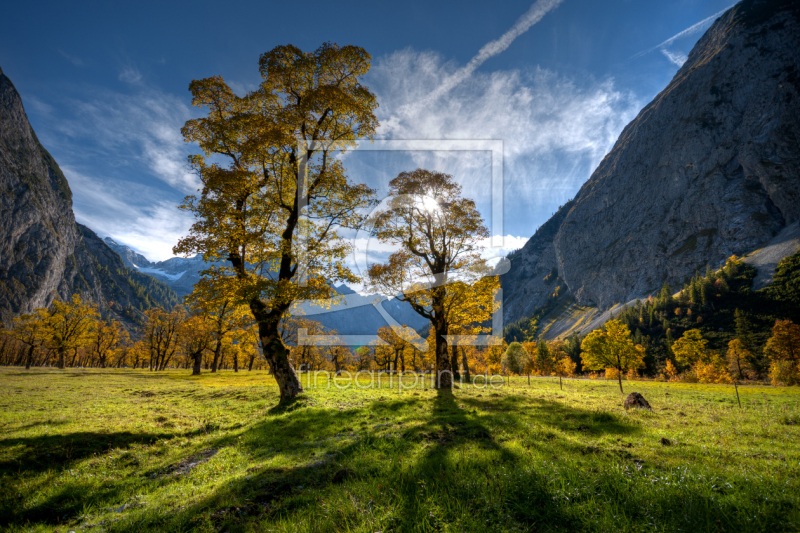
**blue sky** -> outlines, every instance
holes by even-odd
[[[365,81],[379,97],[380,136],[391,139],[501,139],[504,144],[504,211],[502,232],[508,249],[521,245],[559,206],[572,198],[613,144],[623,127],[668,83],[715,15],[734,4],[729,0],[538,0],[499,2],[227,2],[17,2],[5,8],[0,27],[0,66],[16,85],[37,135],[63,168],[73,190],[76,218],[102,235],[130,245],[153,260],[165,259],[192,221],[174,206],[198,188],[195,178],[186,171],[186,156],[195,149],[181,140],[180,126],[201,111],[190,107],[189,81],[219,74],[241,95],[259,83],[258,55],[278,45],[290,43],[310,51],[326,41],[363,46],[373,57],[373,67]],[[486,219],[491,219],[488,196],[489,160],[486,152],[459,153],[423,152],[394,153],[366,152],[347,155],[352,177],[381,187],[399,172],[420,166],[451,172],[464,182],[465,193],[477,199]]]

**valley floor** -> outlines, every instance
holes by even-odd
[[[0,529],[11,531],[228,531],[355,531],[359,532],[422,531],[797,531],[800,527],[800,388],[740,387],[743,409],[739,410],[732,386],[625,381],[626,392],[640,391],[655,409],[625,413],[616,381],[565,380],[562,392],[557,380],[513,378],[510,386],[465,387],[450,394],[419,387],[406,390],[364,380],[346,389],[332,386],[324,373],[299,401],[277,409],[277,387],[265,372],[227,372],[190,377],[187,371],[33,370],[0,367]]]

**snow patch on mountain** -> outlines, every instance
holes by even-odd
[[[175,281],[181,278],[185,272],[185,270],[177,274],[171,274],[167,273],[160,269],[151,268],[138,266],[135,264],[131,263],[133,267],[142,272],[145,273],[164,278],[171,281]]]

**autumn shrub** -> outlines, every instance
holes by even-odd
[[[665,368],[665,376],[668,381],[680,381],[680,375],[677,369],[671,360],[667,360]]]
[[[791,361],[783,360],[775,360],[770,366],[770,371],[769,373],[772,384],[776,386],[790,386],[800,384],[800,376],[796,367]]]
[[[606,368],[605,371],[605,379],[610,379],[617,380],[618,378],[619,373],[617,369],[613,368]],[[622,379],[626,379],[626,375],[623,375]]]
[[[728,384],[732,383],[732,379],[729,373],[723,364],[719,361],[715,361],[707,363],[698,362],[693,368],[695,374],[699,383],[716,384]]]

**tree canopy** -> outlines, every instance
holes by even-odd
[[[259,68],[263,81],[257,89],[239,98],[219,76],[192,81],[190,88],[195,106],[208,108],[208,116],[188,121],[182,131],[186,141],[198,142],[203,154],[191,156],[189,161],[203,184],[199,197],[188,196],[181,207],[193,213],[196,220],[189,233],[174,249],[177,254],[202,253],[207,260],[225,260],[227,264],[206,272],[213,290],[248,305],[258,326],[264,355],[279,385],[282,400],[293,397],[303,389],[288,359],[288,349],[281,338],[279,323],[296,299],[330,298],[334,293],[328,282],[358,281],[344,262],[351,246],[340,236],[340,227],[355,227],[362,221],[358,209],[374,205],[374,191],[365,185],[350,183],[341,159],[335,157],[360,138],[370,138],[379,124],[374,113],[378,105],[374,95],[359,80],[370,68],[370,55],[360,47],[326,43],[310,54],[290,45],[277,47],[260,57]]]
[[[388,295],[395,295],[402,301],[408,302],[417,313],[430,320],[435,341],[436,386],[440,388],[450,388],[455,370],[448,355],[447,334],[479,332],[493,310],[492,292],[497,283],[496,277],[487,276],[489,269],[480,255],[480,241],[489,235],[474,201],[463,197],[461,187],[451,175],[422,169],[403,173],[390,182],[388,206],[372,218],[372,232],[380,241],[398,247],[385,264],[371,264],[368,273],[370,287]]]
[[[523,374],[527,368],[531,366],[531,358],[527,351],[521,343],[517,342],[512,342],[508,347],[504,353],[501,360],[502,365],[507,368],[510,372],[517,374]]]
[[[621,374],[631,369],[641,368],[644,364],[644,351],[642,347],[634,344],[631,337],[629,328],[618,320],[614,319],[607,322],[603,329],[594,330],[586,336],[581,345],[582,352],[581,356],[584,368],[598,370],[610,368],[616,369],[621,393],[622,391]]]

